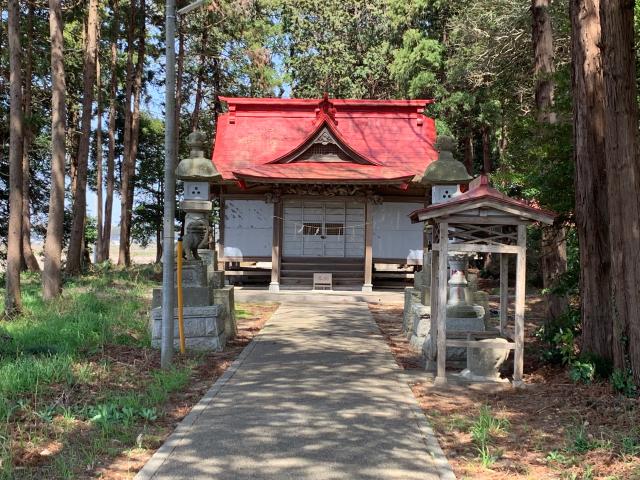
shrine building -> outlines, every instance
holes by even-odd
[[[312,287],[314,273],[332,273],[332,285],[337,288],[356,288],[368,291],[398,272],[402,275],[422,264],[425,237],[422,224],[412,224],[409,214],[431,203],[430,188],[421,183],[422,175],[429,164],[437,159],[435,122],[422,112],[430,100],[355,100],[329,99],[221,98],[229,110],[219,116],[212,161],[221,175],[220,196],[219,262],[225,262],[228,277],[247,275],[263,265],[262,276],[272,292],[287,287]]]

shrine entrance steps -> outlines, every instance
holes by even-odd
[[[283,286],[299,287],[311,289],[313,285],[313,273],[331,273],[333,278],[333,287],[362,287],[364,280],[364,260],[360,258],[308,257],[284,257],[281,263],[281,275],[280,284]]]

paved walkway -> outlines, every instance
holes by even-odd
[[[430,480],[454,478],[408,386],[399,379],[399,369],[370,314],[366,303],[282,304],[256,339],[195,408],[139,474],[137,479],[294,479],[298,480],[365,479]]]

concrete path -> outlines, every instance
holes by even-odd
[[[399,369],[370,314],[366,302],[318,305],[282,304],[256,339],[196,407],[138,475],[137,479],[294,479],[299,480],[364,479],[431,480],[454,477],[407,384],[400,380]]]

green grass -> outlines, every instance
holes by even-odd
[[[23,312],[17,317],[0,321],[0,480],[14,478],[15,474],[12,465],[12,440],[16,441],[16,432],[20,434],[18,445],[58,439],[62,432],[73,431],[76,421],[87,422],[103,434],[98,437],[134,443],[136,435],[131,430],[155,421],[159,415],[157,407],[167,400],[169,394],[184,387],[189,381],[190,368],[178,368],[168,371],[156,371],[144,378],[133,389],[125,385],[120,389],[101,391],[100,376],[110,375],[110,359],[98,360],[107,345],[150,346],[147,308],[153,272],[148,266],[126,270],[107,269],[66,282],[62,297],[50,302],[43,302],[39,276],[26,273],[22,277]],[[55,456],[45,473],[46,478],[73,478],[77,463],[91,460],[105,451],[91,443]],[[93,402],[68,406],[62,405],[53,392],[71,392],[79,385],[91,386],[97,392]],[[25,428],[20,424],[25,421],[37,422],[38,428]],[[3,309],[4,292],[0,289],[0,309]],[[111,442],[104,442],[105,449]]]
[[[501,455],[500,451],[491,449],[491,442],[495,437],[506,433],[510,425],[508,419],[500,419],[494,416],[488,406],[482,405],[479,414],[469,430],[473,441],[477,449],[481,464],[486,468],[491,467],[495,461],[499,459]]]
[[[76,362],[81,359],[96,353],[107,343],[126,344],[148,346],[150,342],[145,321],[141,321],[144,298],[149,292],[152,284],[139,275],[129,279],[126,272],[114,271],[98,276],[88,276],[68,283],[61,298],[47,303],[41,299],[39,277],[32,275],[24,275],[22,284],[23,312],[19,317],[0,322],[0,419],[6,415],[9,402],[25,392],[41,392],[53,383],[71,384],[77,381],[83,381],[83,367]]]

